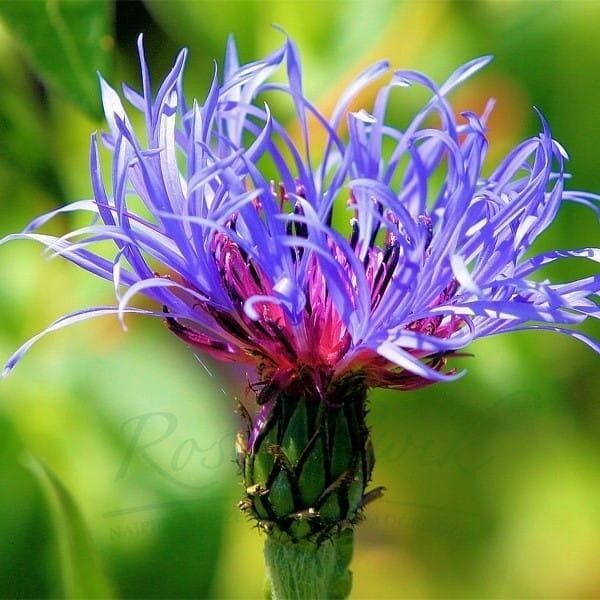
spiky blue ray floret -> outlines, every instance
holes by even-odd
[[[562,202],[580,203],[600,214],[598,195],[564,190],[566,153],[554,139],[540,113],[541,133],[521,143],[486,178],[481,174],[487,148],[486,125],[492,102],[481,116],[465,111],[459,123],[446,95],[489,62],[491,57],[478,58],[457,69],[441,86],[416,71],[391,71],[384,60],[363,71],[343,93],[329,118],[304,96],[299,52],[291,40],[262,60],[240,66],[232,38],[228,42],[222,78],[216,71],[204,102],[185,103],[182,80],[187,51],[182,51],[154,96],[140,38],[142,93],[124,85],[123,95],[145,120],[145,133],[138,136],[117,92],[101,79],[101,92],[109,132],[91,137],[90,168],[94,199],[70,204],[32,221],[23,231],[0,240],[29,239],[45,245],[52,256],[62,256],[91,273],[114,283],[117,306],[89,308],[58,319],[46,332],[95,316],[133,312],[179,320],[225,354],[261,344],[252,338],[250,321],[260,322],[264,305],[278,306],[294,345],[306,344],[306,321],[312,310],[309,299],[317,268],[328,307],[339,315],[343,334],[349,336],[348,348],[337,358],[341,369],[362,352],[371,350],[400,368],[428,380],[448,379],[425,360],[463,348],[476,338],[527,328],[564,332],[600,351],[598,343],[570,326],[599,315],[600,274],[569,283],[530,280],[538,270],[558,260],[577,257],[600,263],[600,249],[555,250],[533,257],[526,256],[535,240],[552,222]],[[421,85],[431,97],[403,131],[387,123],[387,108],[398,87]],[[216,249],[217,239],[228,239],[262,278],[263,292],[241,297],[233,288],[250,275],[232,270]],[[85,211],[96,217],[91,226],[56,237],[36,232],[58,213]],[[295,141],[264,102],[275,94],[291,102],[301,138]],[[353,232],[350,238],[334,227],[331,214],[338,202],[348,202]],[[387,76],[371,108],[352,110],[362,89]],[[139,292],[165,307],[154,312],[127,307]],[[101,175],[99,147],[101,141],[113,159],[109,186]],[[6,374],[45,331],[25,344],[8,360]],[[95,243],[113,240],[115,255],[108,258],[94,251]],[[310,141],[315,127],[323,130],[326,140],[320,149]],[[145,211],[132,210],[131,196],[141,198]],[[287,81],[275,83],[271,77],[282,67]],[[229,314],[238,325],[225,324],[223,314]],[[156,266],[171,278],[155,276]],[[245,341],[238,328],[250,333]]]

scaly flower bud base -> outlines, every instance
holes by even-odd
[[[262,405],[246,436],[240,436],[238,458],[246,490],[240,507],[256,520],[260,528],[273,536],[287,538],[293,541],[306,540],[320,542],[355,524],[361,517],[362,510],[367,501],[380,491],[365,493],[375,463],[369,431],[366,425],[366,387],[361,376],[351,375],[329,383],[323,393],[318,393],[318,387],[301,377],[297,378],[283,390],[274,395],[265,389],[258,399]]]

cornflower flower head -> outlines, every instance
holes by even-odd
[[[143,118],[146,131],[136,132],[118,93],[101,79],[102,99],[109,131],[92,137],[90,163],[94,199],[71,203],[33,221],[23,232],[5,237],[35,240],[84,269],[115,284],[116,305],[88,308],[56,320],[46,332],[99,315],[136,313],[164,319],[173,333],[197,350],[218,360],[247,365],[256,375],[251,385],[259,405],[238,440],[238,455],[247,491],[241,505],[269,532],[298,539],[321,539],[354,523],[373,494],[366,492],[374,461],[366,420],[366,391],[372,387],[411,389],[460,376],[445,363],[477,338],[526,329],[553,330],[581,340],[599,352],[599,343],[571,327],[599,314],[600,275],[560,284],[532,278],[540,268],[563,258],[578,257],[600,262],[599,248],[556,250],[532,257],[527,253],[538,236],[552,223],[562,202],[582,203],[600,215],[598,196],[564,189],[566,154],[539,113],[540,133],[518,144],[486,177],[482,171],[487,148],[486,126],[492,103],[479,115],[469,111],[456,115],[446,96],[491,60],[484,56],[459,67],[441,86],[416,71],[392,71],[384,60],[363,71],[342,94],[331,115],[324,115],[304,94],[299,52],[290,40],[264,59],[240,66],[233,40],[229,41],[222,73],[216,72],[204,101],[186,102],[182,81],[187,51],[183,50],[155,94],[139,38],[142,92],[123,86],[123,96]],[[425,89],[430,99],[402,131],[388,123],[385,112],[399,88],[415,85]],[[90,225],[56,238],[36,231],[58,213],[87,210],[95,219]],[[284,100],[292,105],[300,134],[295,140],[271,111]],[[365,87],[382,82],[372,107],[350,110]],[[103,145],[113,159],[109,185],[102,179],[98,146]],[[140,293],[156,302],[156,311],[132,307],[129,302]],[[114,241],[115,255],[109,258],[94,251],[95,243]],[[13,368],[38,335],[11,356],[5,372]],[[326,139],[319,148],[310,139],[316,127]],[[133,209],[132,198],[142,199],[143,210]],[[281,69],[285,81],[273,77]]]

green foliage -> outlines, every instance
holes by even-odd
[[[112,598],[111,588],[105,576],[99,555],[78,507],[69,492],[51,469],[40,460],[30,455],[26,460],[27,465],[37,480],[43,491],[52,514],[62,575],[64,596],[68,598]]]
[[[42,107],[39,102],[23,102],[23,98],[29,96],[33,92],[31,83],[11,64],[9,69],[0,70],[0,128],[0,148],[2,148],[1,161],[10,169],[6,177],[22,178],[32,182],[56,198],[62,197],[61,186],[53,164],[47,152],[49,130],[45,125]],[[0,12],[3,5],[0,1]]]
[[[101,116],[96,71],[101,71],[107,76],[110,64],[110,49],[113,44],[110,27],[110,3],[106,0],[3,0],[0,4],[0,16],[18,40],[36,74],[90,115],[97,118]]]

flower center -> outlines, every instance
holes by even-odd
[[[353,341],[329,288],[327,271],[322,268],[321,258],[315,252],[305,256],[304,245],[291,243],[291,258],[295,271],[304,273],[304,307],[300,316],[293,318],[279,299],[282,291],[294,284],[289,280],[275,282],[263,271],[257,261],[245,251],[238,241],[241,235],[235,214],[226,223],[226,231],[216,232],[211,241],[211,255],[217,267],[221,284],[229,305],[219,309],[213,302],[193,303],[212,317],[225,339],[216,340],[172,318],[167,319],[170,328],[187,342],[218,358],[254,365],[258,372],[259,380],[269,385],[283,385],[310,371],[323,390],[340,373],[336,370],[352,349]],[[352,218],[350,238],[346,242],[327,237],[327,246],[338,270],[345,278],[349,299],[354,296],[356,260],[360,260],[370,292],[371,312],[376,311],[403,267],[405,247],[398,236],[405,235],[404,242],[411,243],[396,220],[389,229],[376,225],[368,235],[361,235],[358,219]],[[404,372],[399,378],[398,369],[373,351],[360,349],[344,369],[366,372],[368,382],[383,381],[392,386],[414,385],[414,376]],[[439,337],[447,337],[461,325],[457,322],[444,323],[442,316],[409,322],[405,329]],[[303,217],[302,203],[303,191],[299,186],[292,198],[280,184],[277,193],[282,214]],[[304,240],[309,237],[309,229],[304,221],[291,218],[286,227],[287,236],[292,240]],[[427,249],[432,237],[432,222],[424,214],[415,221],[427,231],[427,243],[423,251],[423,260],[427,260]],[[456,293],[457,285],[453,279],[435,303],[447,302]],[[260,215],[262,208],[260,202],[255,200],[255,208]],[[381,210],[382,218],[395,219]],[[435,362],[444,365],[443,359]]]

